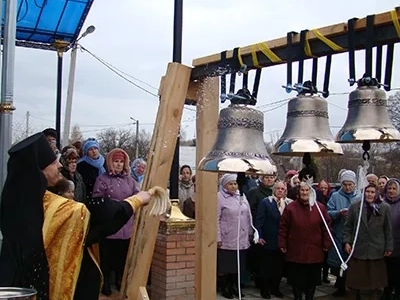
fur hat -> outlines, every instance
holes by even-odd
[[[71,159],[75,159],[79,158],[77,149],[73,146],[71,145],[67,145],[69,146],[64,147],[61,152],[62,157],[67,160]]]
[[[107,169],[110,174],[115,174],[115,172],[113,166],[113,161],[116,159],[122,159],[124,162],[123,173],[130,174],[129,157],[127,153],[122,149],[118,148],[116,148],[112,150],[107,154],[106,159]]]

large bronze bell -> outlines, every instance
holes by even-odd
[[[343,152],[340,144],[336,143],[329,127],[328,110],[328,105],[327,101],[319,96],[312,93],[302,92],[288,102],[288,106],[287,117],[285,129],[280,139],[275,143],[272,153],[276,155],[289,156],[301,156],[307,153],[317,156],[342,155]]]
[[[241,172],[255,174],[275,174],[277,169],[267,152],[263,139],[264,125],[264,116],[262,112],[248,106],[239,104],[231,104],[226,108],[222,109],[219,116],[217,137],[214,145],[212,149],[200,162],[198,168],[203,171],[233,173],[239,173]]]
[[[387,99],[385,91],[381,90],[376,79],[364,77],[357,82],[358,86],[357,89],[350,93],[349,97],[347,118],[342,128],[338,133],[335,140],[340,143],[360,143],[365,141],[374,142],[391,142],[400,140],[400,133],[393,125],[390,119],[387,108]]]

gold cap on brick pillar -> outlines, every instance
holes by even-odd
[[[167,220],[167,222],[173,222],[186,221],[191,220],[190,218],[184,215],[181,211],[179,207],[179,199],[171,199],[171,212],[169,217]]]

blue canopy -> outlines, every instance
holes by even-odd
[[[62,40],[70,43],[77,39],[89,11],[94,0],[18,0],[17,13],[17,23],[16,42],[17,46],[32,48],[36,48],[48,50],[55,50],[53,44],[55,40]],[[2,27],[4,30],[5,2],[6,0],[2,0],[3,7],[2,14]]]

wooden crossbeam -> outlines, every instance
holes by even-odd
[[[348,47],[348,30],[347,22],[324,27],[317,29],[319,33],[344,49],[343,51],[337,51],[332,49],[322,41],[311,30],[307,32],[306,38],[310,46],[312,55],[316,57],[321,57],[346,52]],[[237,57],[233,57],[233,50],[226,52],[226,58],[225,63],[221,63],[221,53],[214,54],[199,58],[194,59],[192,63],[194,67],[191,77],[192,81],[203,77],[218,76],[240,70],[239,62]],[[276,39],[264,42],[270,50],[271,50],[282,60],[278,62],[272,61],[258,49],[255,52],[255,45],[250,45],[240,48],[240,53],[244,63],[248,69],[256,69],[252,57],[252,51],[256,53],[260,66],[267,67],[286,63],[287,55],[287,37],[283,37]],[[375,15],[374,24],[374,35],[373,42],[374,46],[400,42],[400,39],[393,22],[390,11]],[[366,30],[367,17],[355,21],[355,46],[356,50],[360,50],[365,49],[365,42],[368,37]],[[297,33],[293,35],[292,46],[292,61],[298,61],[302,56],[305,51],[300,44],[300,34]],[[400,11],[396,8],[397,21],[400,17]]]

